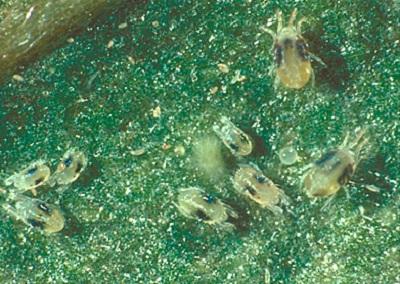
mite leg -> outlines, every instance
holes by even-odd
[[[310,52],[308,52],[309,55],[311,59],[317,62],[323,66],[323,67],[327,67],[327,65],[323,62],[321,58],[320,58],[314,54]]]
[[[226,209],[227,214],[231,217],[237,219],[239,216],[234,210],[231,206],[227,205],[224,202],[224,205]]]
[[[292,12],[290,17],[288,25],[289,27],[293,27],[295,19],[296,19],[297,13],[297,8],[295,8]]]
[[[267,205],[267,207],[271,212],[272,210],[273,214],[278,216],[283,215],[283,211],[279,206],[271,205]]]
[[[283,23],[282,12],[279,10],[277,10],[276,15],[278,24],[277,25],[277,31],[279,34],[279,32],[283,27]]]
[[[343,148],[348,147],[349,136],[350,136],[349,132],[346,132],[346,135],[341,145],[340,144],[340,148]]]
[[[303,17],[298,21],[297,25],[296,30],[298,34],[301,34],[301,28],[303,23],[308,21],[307,20],[305,17]]]
[[[35,188],[32,188],[31,191],[34,197],[35,196],[36,197],[37,196],[37,192]]]
[[[272,36],[272,37],[275,42],[276,37],[276,33],[270,29],[265,27],[261,27],[261,29],[262,31],[267,33]]]
[[[364,146],[368,143],[368,139],[366,138],[364,138],[356,147],[354,151],[355,155],[356,163],[356,167],[358,163],[361,160],[360,155],[361,157],[361,152],[364,148]],[[367,146],[366,152],[368,152],[370,148],[368,147]]]
[[[274,82],[274,89],[277,90],[280,84],[280,80],[278,76],[276,74]]]
[[[311,85],[313,89],[315,86],[315,73],[313,69],[311,69]]]
[[[354,141],[348,146],[351,148],[356,147],[356,150],[361,149],[365,144],[367,142],[366,139],[361,140],[363,137],[366,131],[366,129],[362,129],[360,130],[359,130]]]
[[[20,215],[15,208],[8,204],[3,204],[2,206],[3,208],[6,212],[17,220],[21,220],[22,221],[27,225],[29,225],[25,219],[26,218],[21,217]]]
[[[321,209],[321,211],[327,211],[327,210],[330,206],[332,204],[332,200],[335,198],[336,194],[335,194],[331,196],[330,196]]]
[[[286,206],[289,206],[291,202],[291,201],[290,197],[285,194],[283,190],[279,189],[280,196],[281,200],[281,203]]]
[[[268,75],[269,77],[273,77],[274,73],[276,69],[276,67],[272,65],[268,68]]]
[[[17,175],[18,174],[13,174],[13,175],[4,180],[5,185],[9,186],[13,184]]]

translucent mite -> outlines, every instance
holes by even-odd
[[[16,192],[24,192],[30,189],[35,197],[37,193],[35,189],[40,186],[44,184],[49,178],[51,173],[49,168],[42,159],[34,162],[27,167],[21,171],[14,174],[5,180],[5,184],[8,186],[13,185],[16,187]]]
[[[237,218],[238,216],[234,210],[228,205],[224,203],[218,199],[206,193],[200,189],[196,187],[189,187],[189,188],[180,189],[177,202],[175,205],[181,214],[188,218],[197,219],[209,224],[229,224],[225,222],[227,222],[229,217]]]
[[[246,156],[252,153],[253,147],[253,143],[250,137],[241,130],[234,125],[226,116],[222,116],[220,120],[220,125],[213,125],[213,129],[216,134],[223,142],[234,155],[239,156]]]
[[[65,153],[57,167],[56,171],[53,175],[50,180],[50,184],[53,185],[58,184],[62,185],[66,185],[71,183],[78,179],[81,173],[87,166],[87,161],[86,157],[84,153],[72,148]]]
[[[48,204],[43,201],[23,195],[17,194],[12,198],[11,202],[15,204],[13,206],[7,203],[2,206],[10,215],[23,222],[27,225],[33,228],[37,228],[42,230],[48,233],[53,233],[58,232],[62,230],[64,226],[64,218],[60,210],[55,206]]]
[[[280,203],[288,203],[289,199],[282,190],[277,187],[270,179],[266,177],[263,173],[257,166],[253,164],[247,165],[240,165],[240,168],[236,172],[233,179],[233,184],[235,189],[241,194],[246,196],[260,205],[264,208],[266,207],[270,210],[275,214],[282,214],[282,209],[277,205]]]
[[[365,130],[359,132],[353,142],[349,142],[349,134],[347,134],[342,144],[338,148],[328,151],[319,159],[309,166],[309,168],[303,178],[303,185],[307,195],[310,197],[325,197],[332,196],[338,192],[342,186],[344,186],[351,178],[360,160],[360,154],[367,141],[364,137]]]
[[[309,52],[307,43],[301,34],[301,26],[306,20],[305,18],[301,18],[295,26],[295,21],[297,13],[297,9],[294,9],[289,19],[288,26],[283,27],[282,11],[277,11],[277,31],[276,33],[267,28],[263,28],[264,31],[270,34],[273,38],[273,47],[276,70],[275,86],[281,83],[286,87],[289,88],[299,89],[304,87],[311,78],[314,83],[314,76],[313,69],[311,65],[311,58],[316,60],[325,65],[319,58]]]

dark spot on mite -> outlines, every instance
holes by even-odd
[[[307,46],[306,42],[302,39],[300,39],[296,41],[296,49],[298,53],[299,56],[305,61],[309,61],[309,55],[307,50]]]
[[[63,162],[66,167],[70,167],[73,161],[72,157],[71,156],[69,157],[63,161]]]
[[[41,184],[44,180],[44,178],[42,177],[35,180],[35,185],[37,185]]]
[[[229,143],[229,145],[235,152],[239,150],[239,146],[233,143]]]
[[[283,59],[283,50],[281,46],[277,44],[275,46],[274,52],[275,50],[275,63],[277,66],[278,67],[282,65]]]
[[[27,222],[32,226],[36,228],[43,229],[44,227],[44,223],[40,221],[38,221],[34,219],[27,219]]]
[[[258,183],[262,183],[263,184],[267,182],[267,180],[265,176],[254,174],[254,178],[256,179]]]
[[[247,136],[246,136],[242,134],[240,136],[240,141],[243,143],[248,143],[249,142]]]
[[[341,185],[343,185],[347,183],[350,179],[352,176],[354,172],[354,166],[353,164],[349,164],[343,171],[341,175],[338,179],[338,183]]]
[[[207,195],[203,197],[203,201],[204,200],[209,204],[213,203],[215,202],[215,198],[214,197],[210,195]]]
[[[42,211],[48,214],[50,213],[50,210],[48,206],[44,203],[39,203],[37,207]]]
[[[316,161],[315,160],[315,165],[317,166],[321,166],[325,164],[325,163],[329,161],[335,156],[337,152],[336,150],[331,150],[333,151],[329,151],[323,155],[322,156],[321,158]]]
[[[195,213],[196,216],[200,219],[204,221],[208,221],[212,219],[211,218],[201,210],[197,210]]]
[[[247,185],[245,188],[245,190],[249,192],[252,196],[255,196],[257,193],[255,189],[250,186]]]
[[[36,173],[37,169],[37,167],[34,167],[32,168],[27,171],[27,175],[30,176],[34,175]]]
[[[287,38],[283,41],[283,45],[285,49],[292,48],[293,48],[293,41],[291,39]]]
[[[78,162],[77,165],[75,172],[76,173],[80,173],[80,171],[81,171],[83,167],[82,163]]]

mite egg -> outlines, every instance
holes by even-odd
[[[291,165],[292,165],[297,162],[298,158],[298,154],[295,148],[291,147],[292,146],[288,146],[283,148],[279,151],[279,158],[281,163],[288,166]]]

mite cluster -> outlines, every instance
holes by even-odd
[[[46,184],[51,186],[60,185],[68,185],[78,179],[80,175],[87,165],[87,160],[85,155],[81,152],[73,148],[67,151],[61,159],[54,174],[52,176],[50,169],[43,160],[33,162],[29,166],[5,179],[6,186],[12,187],[9,191],[8,200],[2,207],[7,213],[31,227],[40,229],[47,233],[53,233],[61,231],[64,227],[64,217],[60,209],[56,206],[45,202],[39,199],[22,194],[30,189],[34,197],[37,195],[37,188]]]
[[[280,204],[289,205],[289,197],[269,178],[264,173],[256,164],[243,161],[253,152],[254,144],[252,138],[234,124],[226,117],[222,117],[219,122],[213,126],[214,132],[228,149],[240,162],[231,179],[233,186],[237,193],[253,201],[263,208],[267,208],[277,215],[284,214]],[[358,163],[361,159],[360,154],[367,142],[364,136],[365,131],[358,131],[355,139],[350,141],[348,133],[342,144],[336,148],[327,151],[319,159],[307,166],[307,171],[301,179],[302,186],[307,196],[311,198],[324,197],[332,197],[344,186],[348,183],[354,173]],[[176,207],[184,216],[193,219],[197,219],[209,224],[217,224],[225,226],[232,226],[231,222],[238,218],[238,214],[227,204],[221,200],[208,194],[198,187],[182,188],[178,195]]]

